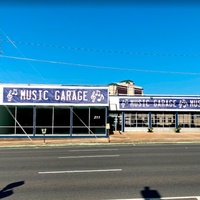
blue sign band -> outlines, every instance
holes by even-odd
[[[180,109],[184,110],[189,109],[200,109],[200,99],[192,98],[194,99],[182,98],[140,98],[119,98],[119,108],[123,110],[123,109],[127,109],[131,110],[136,109],[142,109],[140,110],[147,109],[155,110],[160,109]]]
[[[3,103],[32,103],[36,104],[39,103],[56,104],[54,103],[60,104],[60,103],[73,105],[71,104],[83,104],[90,105],[88,104],[108,105],[108,89],[102,88],[69,88],[10,88],[7,87],[3,88]]]

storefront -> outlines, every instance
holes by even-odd
[[[200,131],[200,96],[134,96],[126,95],[120,96],[108,95],[108,87],[63,86],[59,85],[14,85],[2,84],[0,87],[0,137],[42,137],[42,129],[46,129],[46,137],[108,137],[107,125],[110,123],[110,132],[114,130],[123,131],[147,131],[148,127],[153,127],[153,131],[174,131],[175,127],[180,126],[182,131]]]
[[[161,131],[174,131],[174,127],[180,126],[182,131],[200,131],[200,96],[145,96],[141,97],[119,96],[110,96],[109,114],[113,119],[113,124],[114,130],[129,131],[146,131],[149,127],[153,127],[154,130]]]
[[[42,137],[42,128],[46,128],[46,137],[107,137],[107,131],[106,127],[108,116],[108,87],[93,87],[75,86],[31,85],[1,85],[0,88],[0,137],[10,136],[15,137],[22,137],[27,135],[31,137]]]

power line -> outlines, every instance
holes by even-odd
[[[171,53],[156,53],[140,52],[124,51],[108,50],[94,49],[78,47],[73,47],[60,45],[44,44],[34,43],[30,42],[26,42],[12,41],[13,43],[29,45],[34,46],[46,47],[51,48],[56,48],[72,50],[83,51],[94,52],[103,53],[120,54],[134,55],[145,56],[157,56],[174,57],[200,57],[200,54],[189,54],[177,53],[179,54]],[[1,40],[7,42],[9,42],[6,40]]]
[[[155,73],[172,74],[189,75],[200,75],[200,73],[196,72],[182,72],[166,71],[150,70],[136,69],[134,68],[118,67],[100,66],[96,65],[91,65],[83,64],[73,63],[57,61],[49,60],[44,60],[32,58],[19,57],[13,56],[0,55],[0,57],[4,58],[20,60],[30,61],[37,62],[47,63],[54,64],[65,65],[81,67],[93,68],[104,69],[112,70],[129,71],[143,72],[150,73]]]
[[[19,49],[9,37],[0,29],[0,30],[8,40],[14,47],[21,55],[22,56],[25,58],[24,54],[19,50]],[[28,63],[32,68],[40,77],[40,79],[41,77],[44,81],[45,79],[38,71],[33,65],[33,64],[28,61]]]

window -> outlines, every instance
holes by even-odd
[[[73,129],[72,133],[75,134],[88,134],[89,132],[88,125],[89,127],[89,108],[79,107],[81,108],[73,108]]]
[[[91,132],[89,133],[100,134],[105,134],[106,118],[105,120],[106,113],[106,109],[104,108],[96,108],[91,107],[90,110],[90,128]]]
[[[152,113],[152,126],[155,127],[175,127],[175,113],[161,112],[155,112],[157,113]]]
[[[143,94],[143,90],[141,89],[135,88],[134,90],[134,94],[137,95],[142,95]]]
[[[168,119],[168,123],[172,123],[172,118],[170,116]]]
[[[22,126],[26,133],[28,134],[32,134],[33,132],[33,107],[22,107],[18,106],[17,109],[17,114],[16,116],[18,123],[19,121],[20,127],[17,123],[16,129],[16,133],[24,133],[20,126]]]
[[[54,133],[57,134],[70,134],[70,109],[68,108],[54,107]]]
[[[120,94],[127,94],[127,87],[125,86],[117,86],[117,93]]]
[[[135,113],[130,112],[126,112],[124,118],[125,116],[125,127],[147,127],[148,125],[148,113],[142,113],[144,112],[140,113],[134,112]]]
[[[102,109],[92,108],[90,110],[90,126],[105,126],[105,108]]]
[[[89,109],[87,108],[73,108],[73,126],[80,126],[84,127],[89,125]]]
[[[52,134],[52,107],[46,108],[48,107],[43,108],[45,107],[37,107],[36,110],[36,134],[42,134],[41,132],[41,128],[47,128],[47,130],[46,134]]]
[[[191,119],[191,114],[189,113],[179,113],[178,116],[178,122],[181,127],[191,127],[192,117]]]
[[[148,125],[147,121],[148,122],[147,120],[148,118],[148,113],[138,113],[137,116],[137,127],[147,127]]]
[[[200,113],[178,113],[178,122],[181,127],[186,128],[196,127],[200,127]]]
[[[200,127],[200,113],[195,114],[197,113],[193,114],[192,115],[192,123],[193,127]]]
[[[0,134],[14,134],[15,132],[15,121],[11,115],[4,106],[0,106]],[[14,117],[15,115],[15,107],[9,106],[8,108],[12,114]]]

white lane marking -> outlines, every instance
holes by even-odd
[[[101,172],[119,172],[123,170],[121,169],[99,169],[97,170],[80,170],[66,171],[50,171],[38,172],[38,174],[56,174],[71,173],[86,173]]]
[[[167,200],[175,200],[182,199],[180,200],[185,199],[199,199],[200,197],[198,196],[189,196],[185,197],[167,197],[159,198],[164,200],[166,199]]]
[[[200,200],[200,196],[187,196],[185,197],[167,197],[153,198],[138,198],[124,199],[125,198],[121,199],[106,199],[109,200],[147,200],[145,199],[152,200],[181,200],[185,199],[183,200],[192,199]]]
[[[76,149],[78,150],[69,150],[69,152],[80,152],[78,151],[83,152],[84,152],[91,151],[89,152],[94,151],[115,151],[119,149],[92,149],[80,150]]]
[[[72,158],[95,158],[108,157],[119,157],[119,155],[92,155],[88,156],[70,156],[62,157],[58,157],[59,159]]]

